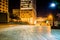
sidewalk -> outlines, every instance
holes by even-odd
[[[16,27],[18,25],[25,25],[22,23],[23,24],[16,22],[11,22],[7,23],[0,23],[0,29],[12,27]],[[27,25],[29,24],[24,24]]]
[[[17,26],[17,24],[0,24],[0,29],[2,29],[12,27]]]

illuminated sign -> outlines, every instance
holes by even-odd
[[[32,1],[30,0],[21,0],[21,9],[32,9]]]

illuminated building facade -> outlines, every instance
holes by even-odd
[[[0,0],[0,12],[4,13],[8,13],[8,0]]]
[[[50,16],[46,17],[37,17],[36,20],[36,25],[38,26],[52,26],[53,25],[53,21],[51,17],[50,19]],[[43,24],[44,24],[45,25],[43,25]]]
[[[13,9],[13,14],[19,17],[20,17],[20,9]]]
[[[20,15],[21,21],[27,22],[31,24],[34,24],[36,16],[36,9],[35,11],[36,7],[37,6],[35,6],[36,4],[35,0],[21,0],[20,5]]]
[[[0,20],[0,22],[9,22],[9,18],[8,20],[9,16],[8,11],[8,0],[0,0],[0,19],[1,17],[3,18],[1,19]]]

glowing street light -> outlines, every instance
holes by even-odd
[[[55,7],[56,6],[54,2],[53,4],[52,2],[51,7]]]
[[[55,19],[54,20],[55,16],[54,18],[55,13],[54,13],[58,4],[56,2],[52,2],[51,4],[50,2],[49,8],[53,10],[51,10],[53,14],[53,17],[51,14],[49,17],[50,20],[53,21],[53,25],[54,27],[54,23]]]
[[[49,20],[53,20],[53,18],[52,14],[49,14],[48,18]]]
[[[51,8],[55,8],[56,7],[56,3],[51,3],[50,6]]]

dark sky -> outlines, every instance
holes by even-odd
[[[9,10],[11,13],[11,10],[17,8],[21,8],[18,6],[20,6],[19,2],[20,4],[20,0],[16,1],[18,0],[9,0]]]
[[[52,0],[36,0],[37,13],[37,16],[44,16],[48,14],[49,10],[49,8],[48,7],[50,2],[52,2]],[[10,10],[12,10],[14,8],[21,8],[19,7],[20,5],[20,0],[9,0],[9,6]],[[10,11],[10,12],[11,12],[11,11]]]
[[[45,16],[47,13],[48,7],[49,5],[48,4],[52,1],[48,0],[37,0],[36,4],[37,2],[37,15],[40,16]]]

